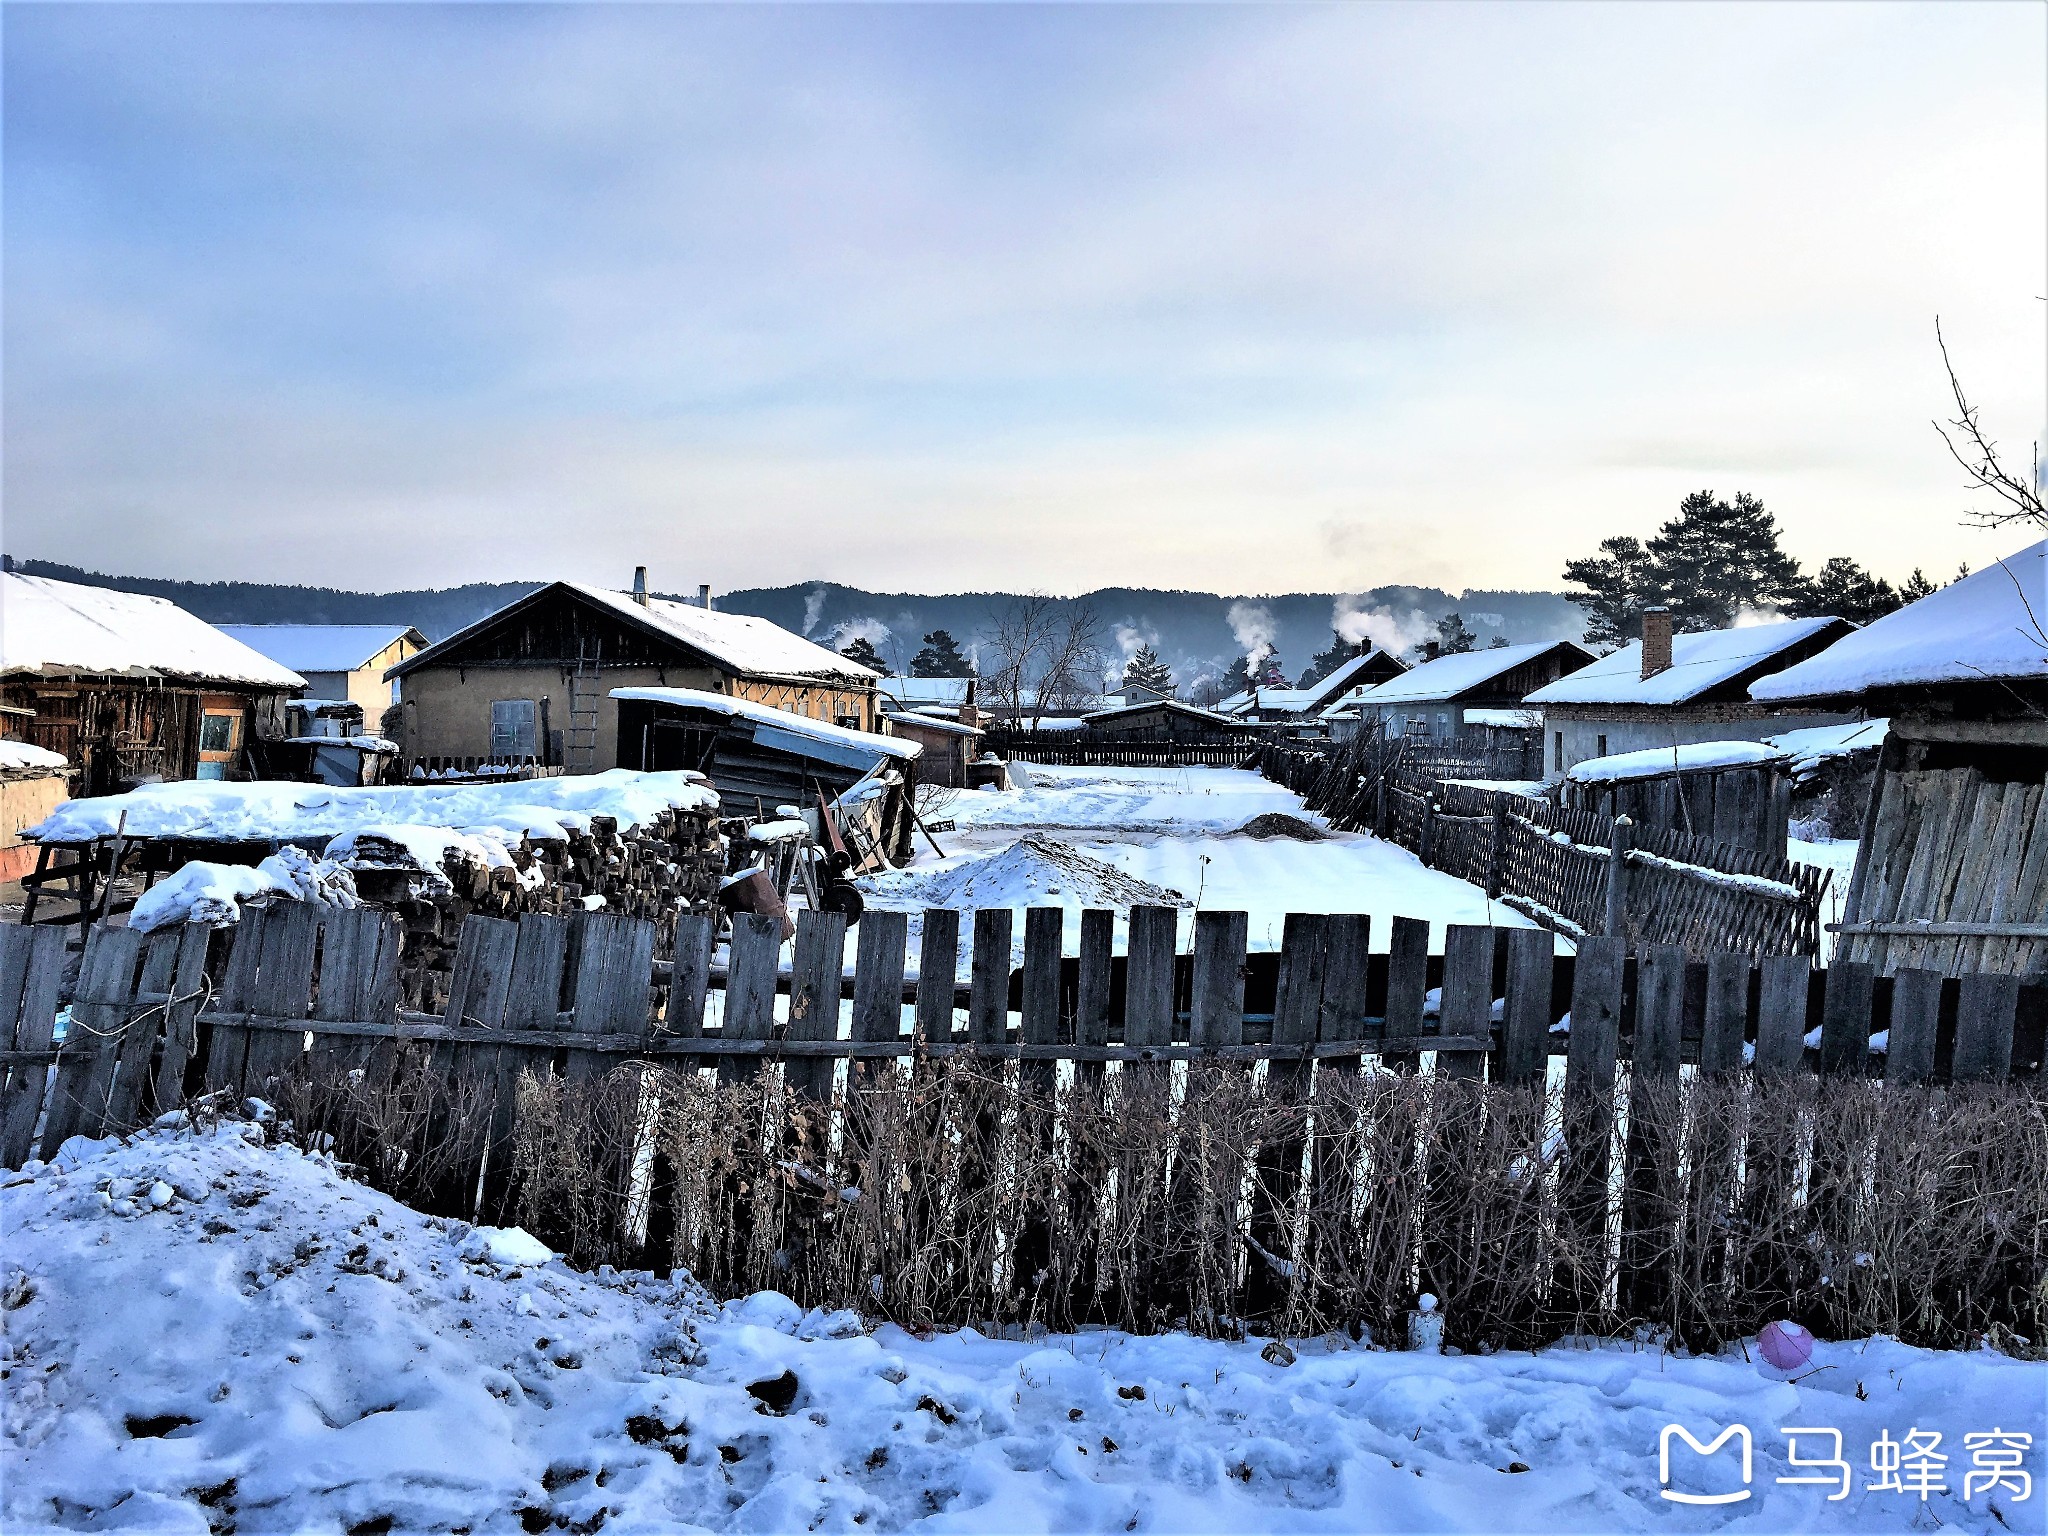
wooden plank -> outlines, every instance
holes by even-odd
[[[23,966],[13,1014],[0,1015],[0,1035],[16,1050],[39,1052],[51,1049],[57,1003],[67,959],[66,934],[60,927],[44,926],[26,930],[27,942],[16,941],[15,958]],[[28,1158],[35,1143],[35,1130],[43,1108],[51,1068],[40,1062],[22,1062],[11,1068],[0,1101],[0,1167],[17,1168]]]
[[[977,909],[973,927],[968,1029],[970,1040],[985,1043],[1000,1041],[1007,1033],[1008,1001],[1012,954],[1012,916],[1009,909]]]
[[[91,929],[70,1014],[70,1026],[57,1061],[55,1079],[49,1091],[46,1121],[39,1154],[48,1161],[67,1139],[76,1134],[94,1135],[102,1124],[121,1037],[125,1030],[141,956],[143,935],[131,929],[100,924]]]
[[[1555,1269],[1556,1310],[1562,1326],[1579,1326],[1604,1312],[1608,1267],[1608,1229],[1616,1069],[1623,1012],[1627,941],[1617,935],[1582,939],[1575,957],[1562,1121],[1567,1159],[1559,1194],[1559,1220],[1569,1240]]]
[[[1102,1046],[1108,1044],[1110,1023],[1114,911],[1093,908],[1082,911],[1077,971],[1076,1012],[1074,1030],[1075,1043],[1084,1046]]]
[[[845,913],[806,909],[797,913],[786,1035],[791,1040],[820,1040],[837,1038],[839,1031],[842,975],[844,968],[846,924]],[[819,1058],[785,1067],[785,1080],[798,1097],[821,1103],[831,1096],[834,1072],[831,1060]],[[860,974],[867,969],[872,943],[869,924],[860,930],[856,970],[856,1012],[868,998],[861,996]],[[896,972],[898,991],[888,1002],[899,1010],[902,948],[898,932]],[[893,915],[905,921],[905,913]]]
[[[450,1023],[501,1021],[507,1016],[510,997],[515,984],[514,957],[518,945],[520,924],[511,920],[474,915],[464,922],[459,934],[445,1014]],[[529,974],[519,980],[529,989],[537,978]],[[556,1010],[551,999],[546,1020],[552,1024]],[[323,1009],[321,1017],[336,1017],[335,1013]],[[559,965],[554,970],[559,989]]]
[[[1956,1082],[2001,1080],[2010,1075],[2020,979],[2016,976],[1974,973],[1961,978],[1951,1076]]]
[[[1439,1020],[1439,1028],[1445,1035],[1484,1036],[1490,1034],[1493,987],[1494,930],[1486,926],[1455,924],[1447,928]],[[1479,1078],[1484,1072],[1485,1054],[1444,1049],[1436,1052],[1436,1069],[1452,1078]]]
[[[1244,912],[1204,911],[1196,914],[1189,1041],[1196,1045],[1235,1045],[1242,1041],[1244,987],[1248,938],[1248,914]]]
[[[16,1036],[15,1031],[27,978],[35,929],[17,924],[0,925],[0,1046],[13,1048]]]
[[[1498,1080],[1509,1083],[1542,1082],[1549,1050],[1550,1011],[1555,957],[1555,937],[1545,929],[1517,929],[1508,931],[1509,955],[1506,999],[1498,1058]]]
[[[902,1035],[903,983],[908,931],[908,913],[870,910],[863,918],[859,933],[852,1017],[852,1038],[864,1042],[899,1041]],[[950,1005],[950,990],[945,995]]]
[[[1699,1066],[1706,1074],[1730,1074],[1742,1069],[1752,962],[1749,955],[1722,952],[1709,955],[1706,967],[1706,994]]]
[[[1038,1045],[1057,1044],[1060,1038],[1060,995],[1063,943],[1063,911],[1056,907],[1031,907],[1026,910],[1021,1006],[1021,1035],[1024,1042]]]
[[[960,913],[956,909],[928,908],[923,912],[915,1020],[917,1037],[935,1043],[951,1040],[956,999]]]
[[[1333,914],[1327,919],[1325,975],[1316,1034],[1321,1041],[1347,1041],[1369,1038],[1384,1029],[1384,1019],[1368,1019],[1369,999],[1371,920],[1367,914]]]
[[[1676,1149],[1680,1120],[1676,1091],[1680,1068],[1686,962],[1686,951],[1675,945],[1650,945],[1643,948],[1638,967],[1635,1031],[1631,1044],[1620,1285],[1621,1304],[1628,1315],[1649,1318],[1660,1317],[1671,1281],[1667,1253],[1672,1234]]]
[[[1623,1001],[1625,940],[1612,936],[1594,936],[1580,941],[1574,965],[1571,1024],[1568,1036],[1566,1083],[1566,1099],[1608,1099],[1615,1081]]]
[[[1396,915],[1390,924],[1385,1033],[1391,1036],[1414,1036],[1424,1032],[1422,1013],[1427,991],[1429,948],[1429,925],[1426,920]],[[1419,1064],[1419,1054],[1393,1051],[1390,1047],[1382,1051],[1381,1064],[1392,1071],[1414,1071]]]
[[[172,997],[181,932],[177,930],[162,930],[150,934],[143,942],[143,961],[135,999],[125,1023],[101,1132],[126,1132],[138,1126],[151,1075],[152,1060],[168,1003],[146,1000]]]
[[[781,920],[759,914],[742,912],[733,914],[723,1030],[728,1037],[745,1040],[767,1040],[774,1034],[774,1007],[782,941]],[[751,1074],[751,1069],[732,1059],[720,1062],[721,1080],[736,1080]]]
[[[182,926],[170,997],[165,1006],[163,1040],[154,1093],[153,1113],[162,1114],[183,1105],[187,1072],[198,1047],[197,1023],[198,1009],[207,995],[206,967],[211,944],[211,931],[205,924],[189,923]]]
[[[1272,1038],[1276,1045],[1309,1045],[1316,1040],[1320,1022],[1322,991],[1327,955],[1327,918],[1325,914],[1287,913],[1284,919]]]
[[[1943,978],[1939,971],[1919,968],[1900,970],[1894,977],[1885,1069],[1886,1081],[1904,1085],[1923,1082],[1933,1077]]]
[[[230,1014],[254,1011],[257,1005],[256,985],[265,930],[279,910],[273,905],[246,906],[234,930],[216,1001],[219,1013]],[[240,1086],[249,1040],[247,1032],[224,1024],[205,1037],[204,1084],[208,1091]]]
[[[1875,973],[1868,963],[1838,959],[1830,968],[1826,977],[1819,1068],[1823,1076],[1863,1076],[1867,1068]]]
[[[280,902],[265,928],[253,1009],[273,1016],[303,1018],[311,1012],[313,981],[321,929],[321,910],[299,901]],[[298,1067],[306,1045],[304,1036],[275,1033],[250,1039],[243,1079],[243,1092],[266,1097],[276,1095],[280,1082]]]
[[[1814,973],[1809,957],[1794,955],[1767,955],[1762,958],[1756,1045],[1753,1066],[1759,1076],[1783,1076],[1803,1070],[1808,1011],[1808,996]]]
[[[670,1034],[689,1037],[702,1035],[706,999],[709,988],[711,958],[717,935],[717,919],[710,914],[686,913],[677,918],[666,1026]]]
[[[1125,1016],[1123,1022],[1123,1039],[1127,1045],[1164,1046],[1171,1042],[1174,1019],[1173,974],[1177,940],[1177,910],[1171,907],[1143,905],[1131,909],[1127,947]]]

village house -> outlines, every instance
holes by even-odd
[[[1845,636],[1821,653],[1751,684],[1752,699],[1778,709],[1857,710],[1891,720],[1839,927],[1836,959],[1869,962],[1885,975],[1911,969],[2031,975],[2048,968],[2048,628],[2048,542],[2044,540]]]
[[[1359,695],[1408,671],[1408,665],[1392,654],[1374,645],[1351,657],[1322,679],[1303,688],[1285,689],[1259,687],[1236,694],[1216,705],[1218,712],[1251,723],[1280,723],[1327,720],[1326,712],[1345,698]]]
[[[1750,684],[1821,652],[1855,629],[1842,618],[1815,617],[1696,633],[1674,634],[1670,611],[1653,607],[1642,614],[1643,637],[1527,695],[1526,704],[1542,709],[1546,739],[1544,780],[1554,783],[1583,762],[1649,750],[1720,741],[1758,741],[1794,730],[1842,723],[1858,717],[1840,710],[1777,707],[1751,699]]]
[[[256,776],[252,749],[258,741],[284,735],[286,698],[306,687],[302,676],[163,599],[6,571],[0,573],[0,702],[9,707],[10,734],[67,760],[73,796],[111,794],[155,780],[244,779]]]
[[[1367,730],[1389,737],[1423,738],[1441,743],[1472,739],[1471,732],[1498,728],[1507,711],[1521,711],[1532,692],[1595,659],[1590,651],[1575,642],[1559,640],[1491,648],[1439,656],[1375,686],[1349,694],[1329,708],[1344,711],[1356,708],[1357,718],[1331,717],[1332,726],[1343,736]]]
[[[871,732],[880,726],[876,673],[762,618],[717,611],[705,586],[695,604],[651,596],[641,567],[628,593],[567,581],[552,582],[390,668],[402,705],[401,747],[410,763],[450,766],[522,763],[574,773],[600,771],[620,761],[619,711],[611,690],[632,687],[685,688],[746,700],[848,729]]]
[[[1088,738],[1122,742],[1215,742],[1243,736],[1247,728],[1245,723],[1225,715],[1175,700],[1155,698],[1099,710],[1081,717],[1082,734]]]
[[[387,670],[428,647],[428,639],[416,628],[403,625],[340,625],[261,624],[218,626],[223,632],[304,677],[307,696],[313,700],[356,704],[370,730],[378,729],[386,709],[398,703],[398,685],[387,678]]]

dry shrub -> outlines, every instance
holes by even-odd
[[[1788,1315],[1833,1338],[1881,1332],[1935,1347],[2040,1339],[2048,1320],[2048,1103],[2028,1083],[1907,1088],[1855,1081],[1693,1077],[1618,1093],[1615,1106],[1432,1074],[1146,1066],[1061,1068],[951,1058],[939,1063],[853,1065],[827,1099],[770,1065],[713,1072],[630,1064],[584,1082],[532,1070],[518,1080],[516,1134],[486,1213],[517,1222],[582,1264],[680,1265],[722,1295],[773,1287],[808,1305],[850,1307],[909,1326],[1109,1324],[1137,1330],[1397,1333],[1420,1290],[1440,1296],[1451,1340],[1468,1348],[1527,1347],[1570,1333],[1637,1333],[1711,1349]],[[490,1118],[490,1085],[464,1085],[404,1056],[379,1077],[295,1079],[292,1119],[325,1133],[382,1188],[445,1200],[465,1172],[472,1190]]]

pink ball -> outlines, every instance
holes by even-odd
[[[1796,1370],[1808,1364],[1813,1356],[1814,1336],[1802,1326],[1788,1321],[1773,1321],[1765,1326],[1758,1335],[1759,1349],[1765,1360],[1780,1371]]]

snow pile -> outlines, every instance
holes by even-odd
[[[1786,756],[1794,779],[1803,781],[1811,777],[1826,763],[1881,748],[1888,733],[1888,719],[1877,719],[1791,731],[1768,738],[1768,743]]]
[[[1126,832],[1229,832],[1267,811],[1301,814],[1301,799],[1279,785],[1250,770],[1206,768],[1070,768],[1024,763],[1031,788],[1004,792],[961,791],[946,812],[960,828],[1113,829]]]
[[[933,865],[881,873],[860,882],[873,904],[889,908],[945,907],[959,910],[1056,904],[1077,912],[1088,907],[1126,909],[1136,905],[1187,906],[1187,899],[1180,893],[1131,876],[1052,837],[1034,833],[993,854],[952,858]]]
[[[155,676],[256,685],[282,691],[305,687],[304,678],[164,599],[0,571],[0,672],[71,672],[96,675]]]
[[[360,905],[351,871],[336,861],[316,858],[289,844],[252,868],[199,861],[188,863],[143,893],[130,913],[129,927],[145,932],[190,921],[221,927],[239,921],[239,903],[261,896],[280,896],[340,910]]]
[[[1871,623],[1809,659],[1750,685],[1752,699],[1778,700],[1858,693],[1866,689],[1949,683],[1979,683],[2000,679],[2048,682],[2048,540],[2043,540]]]
[[[2035,1436],[2024,1464],[2040,1483],[2044,1368],[1992,1354],[1944,1355],[1881,1341],[1817,1344],[1812,1372],[1788,1382],[1741,1354],[1699,1360],[1610,1345],[1474,1357],[1296,1339],[1291,1349],[1105,1332],[1015,1341],[968,1331],[922,1339],[763,1293],[719,1308],[684,1277],[573,1273],[521,1235],[423,1217],[238,1124],[201,1135],[165,1131],[123,1146],[77,1141],[3,1190],[6,1413],[0,1527],[174,1531],[876,1531],[1517,1531],[2038,1529],[2037,1506],[1998,1489],[1961,1500],[1966,1435],[1998,1427]],[[1657,1446],[1674,1422],[1703,1444],[1737,1423],[1753,1433],[1755,1466],[1743,1503],[1688,1508],[1660,1498]],[[1922,1499],[1868,1489],[1867,1446],[1912,1429],[1942,1433],[1949,1491]],[[1830,1502],[1834,1482],[1793,1484],[1785,1424],[1837,1427],[1857,1471],[1847,1498]],[[1698,1457],[1677,1445],[1669,1487],[1697,1494],[1739,1489],[1737,1453]]]
[[[362,866],[385,862],[437,872],[448,854],[495,868],[513,865],[511,851],[525,841],[563,841],[573,832],[587,832],[595,815],[612,816],[623,830],[672,808],[716,812],[718,799],[699,774],[687,771],[644,773],[620,769],[592,775],[553,777],[492,784],[417,784],[364,788],[332,788],[296,783],[179,782],[147,786],[129,793],[68,802],[27,834],[61,844],[112,835],[126,813],[125,834],[132,838],[172,837],[212,841],[329,841],[328,856]],[[384,857],[365,856],[362,844],[375,839]]]
[[[364,734],[355,734],[346,736],[300,736],[283,738],[284,744],[351,748],[375,755],[395,755],[400,750],[397,744],[386,738]]]
[[[63,770],[69,765],[61,754],[24,742],[13,740],[0,740],[0,773],[52,771]]]

